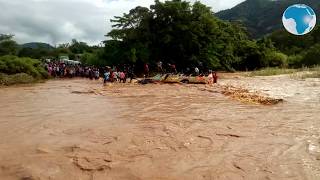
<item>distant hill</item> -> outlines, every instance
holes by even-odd
[[[54,47],[49,44],[45,43],[36,42],[33,42],[29,43],[23,44],[20,46],[26,48],[39,49],[53,49]]]
[[[283,28],[282,21],[282,16],[287,7],[294,4],[302,3],[310,6],[315,11],[319,19],[320,15],[320,0],[302,0],[304,1],[298,0],[247,0],[232,8],[216,13],[216,16],[224,20],[240,22],[245,25],[249,32],[253,38],[258,38],[263,36],[272,32]]]

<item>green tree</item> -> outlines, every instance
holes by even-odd
[[[216,18],[210,8],[197,1],[193,5],[189,2],[180,0],[175,0],[162,2],[156,0],[154,4],[150,6],[150,9],[142,7],[137,7],[122,16],[117,16],[110,21],[114,23],[114,29],[107,34],[114,40],[106,42],[105,53],[109,63],[135,62],[140,64],[143,62],[154,64],[160,60],[165,64],[170,63],[175,63],[179,69],[183,69],[187,67],[198,66],[218,69],[234,70],[234,68],[241,69],[253,69],[268,66],[263,61],[268,51],[275,51],[272,42],[266,39],[257,42],[249,40],[245,28],[238,23],[233,23],[225,22]],[[114,52],[110,49],[116,49],[115,47],[120,48]],[[120,58],[114,58],[115,53]],[[120,51],[123,55],[118,54]]]
[[[320,33],[320,28],[318,25],[312,32],[308,34],[303,36],[299,36],[293,35],[284,30],[282,30],[276,31],[269,36],[267,37],[269,38],[273,41],[276,48],[288,55],[298,54],[302,52],[312,46],[316,43],[320,43],[320,37],[319,39]]]
[[[277,52],[274,51],[267,53],[265,57],[265,61],[269,67],[283,67],[281,68],[287,67],[288,63],[288,56],[280,52]]]
[[[18,45],[13,39],[14,35],[10,35],[0,34],[0,56],[7,55],[15,55],[17,53],[18,49]]]
[[[313,46],[308,50],[306,52],[303,59],[302,59],[301,63],[303,66],[307,66],[320,65],[320,59],[319,61],[320,53],[320,44],[317,44]]]
[[[83,54],[85,52],[92,52],[90,47],[87,43],[83,42],[80,42],[75,39],[73,39],[69,47],[68,47],[70,51],[74,54]]]

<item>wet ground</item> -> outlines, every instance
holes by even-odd
[[[204,85],[125,85],[121,84],[102,86],[101,82],[78,79],[70,80],[54,80],[41,84],[29,86],[0,88],[0,179],[11,180],[19,179],[28,180],[45,179],[95,180],[158,179],[174,180],[183,179],[198,180],[207,179],[232,179],[236,180],[247,179],[305,179],[316,180],[320,179],[320,81],[313,79],[305,81],[292,80],[287,76],[277,76],[275,77],[251,78],[241,77],[221,80],[219,84],[229,84],[263,92],[271,96],[284,98],[285,102],[272,106],[267,106],[242,103],[214,91],[219,86],[209,87],[213,91],[204,91]]]

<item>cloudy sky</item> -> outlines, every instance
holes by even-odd
[[[109,21],[113,16],[122,14],[137,6],[142,6],[149,7],[155,0],[0,0],[0,34],[6,34],[10,33],[15,35],[15,40],[20,43],[33,42],[46,42],[55,45],[66,42],[70,42],[74,38],[81,41],[85,41],[91,44],[97,44],[106,38],[104,36],[111,28],[111,24]],[[243,1],[244,0],[200,0],[201,2],[210,6],[216,12],[225,9],[230,8]]]

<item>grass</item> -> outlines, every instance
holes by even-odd
[[[299,71],[296,69],[292,69],[276,68],[266,68],[264,69],[263,69],[256,71],[251,72],[247,75],[252,76],[271,76],[285,74],[291,74]]]
[[[295,79],[301,79],[316,78],[320,78],[320,68],[318,69],[312,68],[314,69],[305,70],[299,73],[293,74],[291,77]]]
[[[317,72],[313,72],[301,75],[302,80],[303,79],[312,78],[320,78],[320,71],[315,71]]]
[[[307,71],[316,72],[320,72],[320,66],[316,66],[312,67],[305,67],[301,68],[301,71]]]
[[[316,78],[320,78],[320,66],[315,66],[313,67],[305,67],[298,69],[293,69],[275,68],[267,68],[256,71],[251,72],[247,75],[250,76],[271,76],[285,74],[292,74],[291,77],[295,79],[299,79]]]
[[[304,67],[300,69],[299,68],[299,72],[291,75],[291,78],[297,79],[301,79],[316,78],[320,78],[320,66],[317,66],[313,67]]]

